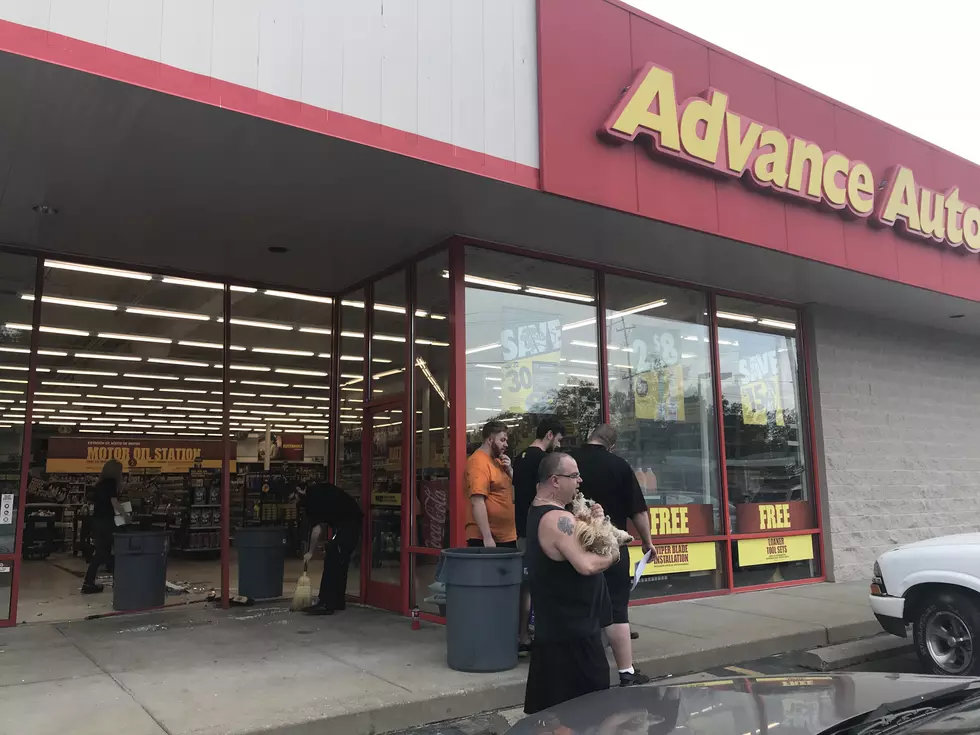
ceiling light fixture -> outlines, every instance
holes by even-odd
[[[177,376],[149,373],[137,374],[129,373],[125,373],[124,377],[136,379],[166,380],[171,381],[180,380]]]
[[[262,291],[265,295],[283,298],[328,304],[332,304],[333,300],[329,297],[317,296],[277,290],[266,290]]]
[[[252,347],[251,352],[303,357],[313,357],[315,353],[311,351],[297,350],[276,348],[256,347]]]
[[[307,333],[325,335],[329,335],[332,333],[330,329],[326,328],[310,327],[300,327],[298,331],[303,333]]]
[[[115,361],[134,362],[141,362],[142,358],[137,356],[113,354],[107,354],[83,352],[78,352],[74,353],[74,358],[93,359],[99,359]]]
[[[41,301],[43,303],[68,306],[106,311],[117,311],[119,307],[115,305],[102,302],[97,302],[53,296],[42,296]],[[20,299],[31,301],[35,298],[33,294],[22,294]]]
[[[154,343],[161,344],[172,344],[173,340],[166,338],[106,332],[101,332],[96,334],[99,338],[108,339]]]
[[[298,375],[317,377],[326,377],[329,375],[327,372],[310,370],[305,370],[286,368],[276,368],[275,373]]]
[[[780,329],[789,330],[795,330],[796,326],[794,323],[785,321],[765,318],[759,320],[759,325]]]
[[[46,259],[44,263],[45,267],[86,273],[91,274],[103,275],[127,278],[134,280],[148,281],[152,280],[152,276],[148,274],[125,270],[80,264],[54,260]]]
[[[526,293],[536,295],[560,298],[587,303],[592,303],[595,299],[590,295],[551,289],[547,288],[531,286],[526,286],[524,289]]]
[[[117,377],[119,373],[112,372],[98,371],[77,369],[61,368],[55,371],[60,374],[72,374],[92,376]]]
[[[152,363],[191,367],[208,367],[210,363],[185,360],[181,360],[166,358],[148,358],[147,362]]]
[[[747,323],[754,323],[758,321],[757,317],[721,311],[716,311],[716,315],[719,319],[723,319]]]
[[[259,321],[244,319],[233,318],[229,320],[232,325],[253,327],[258,328],[263,328],[282,331],[292,331],[294,326],[272,322]],[[222,321],[220,318],[218,321]]]
[[[202,314],[191,313],[160,309],[141,307],[126,307],[126,313],[149,316],[199,321],[210,321],[210,317]]]

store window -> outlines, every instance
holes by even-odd
[[[562,445],[567,449],[581,445],[601,420],[594,272],[585,269],[470,247],[465,252],[467,455],[481,443],[481,427],[494,418],[509,426],[509,454],[516,456],[534,440],[537,423],[544,417],[557,417],[567,429]]]
[[[14,565],[21,563],[14,555],[17,526],[24,521],[18,507],[31,339],[31,329],[26,329],[32,322],[36,259],[0,252],[0,621],[8,619],[11,613],[11,596]]]
[[[368,509],[362,490],[363,413],[367,394],[365,380],[366,331],[367,327],[365,296],[363,291],[357,291],[343,297],[340,302],[340,320],[339,393],[337,398],[338,426],[336,484],[357,500],[363,511]],[[361,597],[361,546],[359,545],[352,556],[347,585],[348,596]]]
[[[416,267],[416,308],[414,314],[415,347],[413,387],[415,412],[414,455],[415,489],[412,500],[412,546],[428,553],[413,553],[412,568],[413,576],[411,606],[433,615],[444,615],[444,598],[435,578],[439,550],[449,547],[451,508],[449,473],[450,399],[449,381],[451,353],[450,347],[451,335],[448,316],[450,292],[448,279],[442,276],[448,272],[448,255],[444,252],[421,261]]]
[[[736,586],[749,586],[818,576],[818,536],[806,532],[816,530],[815,502],[807,462],[806,414],[796,311],[729,298],[717,299],[718,338],[723,400],[726,473],[734,534],[757,537],[733,542],[733,567]]]
[[[629,461],[649,507],[653,537],[671,538],[671,543],[658,547],[659,558],[648,566],[633,594],[634,599],[699,592],[721,588],[725,584],[722,559],[714,542],[693,540],[724,533],[719,486],[716,413],[706,294],[629,278],[607,276],[605,280],[610,422],[619,430],[616,452]],[[631,553],[638,561],[643,552],[636,546]]]
[[[51,259],[45,261],[39,340],[39,372],[33,407],[35,416],[24,540],[24,556],[41,560],[43,564],[25,566],[19,604],[24,619],[44,619],[54,609],[49,603],[57,598],[57,615],[69,619],[112,610],[115,517],[121,512],[130,530],[165,531],[170,535],[168,577],[176,585],[168,603],[204,599],[210,590],[220,588],[223,363],[223,284],[162,275],[140,270],[99,267]],[[95,484],[111,459],[122,472],[116,507],[98,492]]]
[[[232,286],[230,293],[230,345],[229,426],[235,449],[231,480],[231,524],[234,543],[231,559],[231,585],[233,593],[238,584],[237,564],[240,544],[247,543],[244,534],[269,527],[284,528],[286,559],[283,593],[290,596],[302,569],[302,557],[307,549],[310,528],[295,491],[299,485],[325,482],[329,476],[328,458],[330,406],[331,323],[333,300],[326,296],[271,289],[256,289]],[[318,555],[310,564],[310,575],[318,580],[323,560]],[[247,596],[255,588],[238,589]]]

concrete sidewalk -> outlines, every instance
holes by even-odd
[[[228,610],[191,606],[166,611],[69,624],[29,625],[0,632],[0,732],[4,735],[103,735],[109,731],[134,735],[227,735],[243,733],[308,734],[380,733],[516,705],[522,701],[526,664],[503,674],[477,675],[454,672],[446,667],[444,628],[425,624],[419,632],[410,630],[410,620],[379,611],[354,607],[333,617],[309,618],[278,605]],[[813,585],[633,608],[630,615],[641,638],[635,642],[635,658],[647,674],[681,674],[791,650],[810,648],[881,632],[869,609],[865,583]]]

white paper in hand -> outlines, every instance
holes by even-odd
[[[641,577],[646,565],[651,561],[653,554],[652,550],[645,553],[641,559],[637,563],[633,576],[631,591],[636,589]]]

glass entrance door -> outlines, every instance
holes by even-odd
[[[403,435],[401,401],[374,406],[364,411],[364,456],[371,460],[363,463],[368,520],[365,542],[365,603],[401,613],[403,607],[401,586],[402,510],[404,480],[402,459]]]

